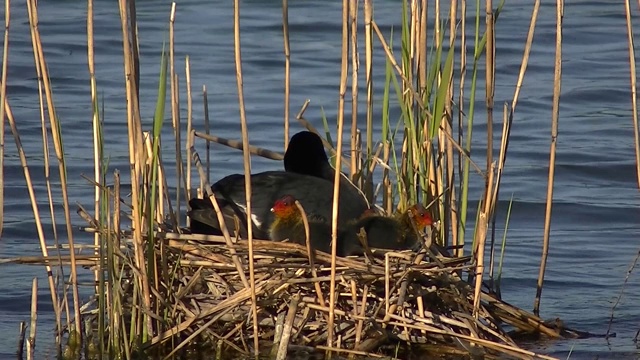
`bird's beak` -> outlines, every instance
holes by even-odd
[[[270,208],[270,210],[272,213],[275,212],[274,208],[272,208],[274,207]]]

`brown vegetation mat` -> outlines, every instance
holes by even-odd
[[[431,258],[423,253],[398,252],[336,259],[336,286],[334,347],[343,354],[388,355],[412,348],[431,356],[461,356],[477,355],[486,357],[549,358],[519,348],[504,329],[505,324],[521,331],[539,333],[553,337],[559,337],[559,330],[546,325],[541,319],[484,293],[477,316],[473,315],[473,288],[460,277],[468,275],[469,258]],[[160,233],[164,271],[176,270],[164,300],[175,322],[145,345],[157,345],[175,336],[184,341],[177,349],[197,339],[210,339],[221,349],[249,355],[253,333],[251,292],[242,278],[249,279],[247,241],[241,240],[234,243],[236,258],[244,272],[241,276],[229,248],[222,237]],[[308,258],[305,247],[295,244],[254,240],[254,254],[255,288],[259,321],[260,351],[284,359],[287,352],[300,349],[327,350],[327,328],[331,257],[324,253],[316,253],[312,260]]]

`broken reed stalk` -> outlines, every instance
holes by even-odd
[[[539,315],[540,301],[544,279],[549,248],[552,206],[553,204],[553,192],[555,168],[556,152],[558,132],[559,110],[559,105],[561,90],[562,60],[562,25],[564,0],[556,0],[556,34],[553,93],[552,114],[550,154],[546,204],[542,254],[541,259],[537,283],[537,288],[534,303],[534,314]]]
[[[31,304],[30,319],[30,333],[28,341],[27,354],[27,360],[34,360],[36,341],[37,317],[37,304],[38,296],[37,298],[38,290],[38,281],[35,277],[32,282]]]
[[[234,0],[234,52],[238,98],[243,146],[243,159],[245,188],[247,223],[247,235],[249,246],[249,266],[252,316],[253,320],[254,352],[256,360],[259,355],[259,336],[257,309],[257,303],[255,287],[254,259],[253,248],[253,224],[251,214],[251,165],[247,124],[244,101],[241,51],[240,36],[240,13],[239,0]]]
[[[185,180],[183,178],[183,169],[181,137],[181,124],[179,102],[179,89],[178,76],[176,72],[175,65],[174,39],[175,35],[174,27],[175,23],[176,3],[172,1],[169,25],[169,55],[171,94],[171,105],[172,123],[175,143],[176,179],[176,209],[177,213],[181,213],[181,203],[180,199],[181,187],[185,192],[185,197],[189,197]],[[177,216],[178,226],[180,217]],[[159,201],[159,205],[162,205],[163,201]]]
[[[36,68],[39,68],[40,80],[44,87],[46,98],[46,102],[56,156],[58,160],[58,166],[61,192],[65,218],[68,241],[70,248],[74,248],[73,230],[70,215],[65,159],[61,134],[61,126],[55,113],[55,107],[53,99],[50,81],[39,32],[37,7],[34,0],[28,0],[27,4],[35,64]],[[80,331],[81,325],[79,297],[77,285],[77,269],[75,266],[75,251],[70,251],[72,262],[70,282],[74,305],[75,330]]]
[[[287,150],[289,139],[289,124],[290,102],[290,70],[291,66],[290,59],[289,24],[288,9],[288,0],[282,0],[282,16],[283,30],[284,52],[285,61],[284,84],[285,87],[284,92],[284,150]]]
[[[4,157],[5,135],[5,107],[3,106],[6,96],[6,85],[8,70],[7,72],[8,63],[9,41],[10,20],[11,16],[10,8],[11,0],[5,0],[5,26],[3,48],[1,84],[0,85],[0,236],[1,238],[4,222]]]
[[[635,54],[633,32],[629,0],[625,4],[625,15],[628,39],[629,57],[630,75],[631,99],[634,134],[634,140],[636,160],[636,173],[639,189],[640,187],[640,141],[637,99],[637,86],[636,71]],[[6,37],[5,39],[5,47],[6,45]]]
[[[349,32],[348,28],[349,20],[349,0],[343,0],[342,5],[342,37],[341,60],[341,68],[337,118],[337,129],[336,152],[335,168],[336,168],[334,179],[332,214],[331,270],[330,274],[329,307],[327,337],[327,347],[333,347],[335,309],[336,263],[338,232],[338,205],[340,186],[342,153],[345,99],[346,93],[348,66],[348,53]]]

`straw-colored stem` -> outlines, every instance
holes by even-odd
[[[488,171],[493,161],[493,106],[495,87],[494,83],[495,65],[494,61],[495,57],[494,34],[494,20],[492,4],[492,0],[485,0],[485,7],[486,42],[485,51],[485,87],[487,118],[487,138],[486,169]]]
[[[3,105],[6,94],[6,88],[8,60],[9,44],[10,16],[11,18],[10,8],[11,0],[5,0],[5,27],[3,47],[2,73],[0,91],[0,236],[1,238],[4,221],[4,155],[5,137],[4,133],[5,123],[5,110]]]
[[[639,125],[638,118],[637,95],[637,88],[635,56],[634,42],[632,24],[629,1],[625,1],[625,11],[628,40],[629,56],[630,76],[631,98],[633,122],[636,163],[636,173],[639,189],[640,187],[640,136],[638,127]]]
[[[373,146],[373,66],[372,56],[373,50],[373,44],[372,27],[371,25],[373,13],[373,0],[364,0],[363,13],[364,11],[365,43],[365,70],[367,99],[367,113],[366,124],[367,128],[366,141],[366,158],[368,159],[371,154]]]
[[[290,52],[289,29],[288,0],[283,0],[282,4],[283,30],[285,65],[284,84],[285,86],[284,93],[284,150],[286,150],[288,146],[289,138],[290,94],[290,70],[291,66],[290,61]]]
[[[300,212],[304,227],[305,231],[305,242],[307,250],[309,263],[311,268],[311,273],[314,278],[318,278],[317,270],[315,265],[314,254],[314,250],[311,244],[309,230],[309,226],[308,219],[306,213],[304,209],[298,200],[294,201],[296,206]],[[321,287],[319,282],[315,282],[314,285],[316,292],[318,303],[324,306],[325,302]]]
[[[129,1],[119,0],[119,7],[123,40],[124,75],[127,98],[127,119],[131,189],[133,239],[136,268],[141,269],[145,267],[144,251],[142,235],[144,221],[141,210],[140,181],[141,167],[143,163],[143,155],[142,135],[138,102],[137,33],[130,37],[129,22],[129,17],[134,21],[135,11],[130,14],[128,9],[135,8],[135,0]],[[152,321],[150,315],[150,292],[148,278],[144,271],[137,278],[139,288],[142,292],[141,301],[142,311],[136,313],[143,318],[144,325],[141,332],[131,332],[137,334],[142,333],[141,341],[146,341],[148,335],[152,333]],[[132,327],[140,323],[135,318],[131,323]],[[137,26],[134,22],[132,31],[136,31]]]
[[[43,229],[36,198],[28,164],[26,155],[23,148],[18,129],[7,99],[3,97],[3,101],[6,114],[15,142],[24,176],[26,185],[34,216],[36,228],[41,250],[43,257],[49,257]],[[46,263],[45,267],[52,301],[52,306],[56,316],[57,332],[61,331],[61,323],[59,309],[59,302],[56,293],[56,289],[54,281],[52,269],[50,265]],[[56,335],[56,341],[59,342],[59,337]]]
[[[287,353],[289,342],[290,340],[296,313],[297,313],[298,304],[300,300],[300,294],[294,294],[289,304],[289,307],[284,325],[284,327],[281,338],[277,355],[275,360],[283,360],[287,359]]]
[[[38,281],[35,277],[32,282],[31,304],[30,329],[30,333],[28,341],[27,354],[27,360],[34,360],[36,342],[37,318],[37,301],[38,285]]]
[[[92,110],[93,145],[94,151],[94,181],[99,184],[102,182],[102,141],[99,116],[97,94],[97,85],[95,75],[94,48],[93,13],[93,0],[87,0],[87,59],[89,72]],[[100,212],[100,205],[101,189],[98,187],[94,187],[94,212],[97,217]],[[95,253],[99,254],[100,234],[95,232],[94,237],[94,245],[96,245]],[[96,267],[94,271],[94,280],[98,283],[101,271],[100,267]],[[104,313],[100,311],[100,316]]]
[[[176,167],[176,210],[177,214],[181,214],[181,188],[185,190],[186,196],[189,196],[186,189],[187,187],[183,177],[183,169],[181,137],[181,126],[179,98],[179,91],[178,76],[175,69],[174,30],[176,8],[176,4],[174,1],[172,4],[169,28],[169,47],[171,95],[172,122],[174,133],[176,157],[175,155]],[[180,216],[175,217],[177,221],[175,229],[179,229]]]
[[[193,140],[192,131],[193,104],[192,102],[191,79],[190,64],[190,60],[189,56],[186,56],[185,63],[186,88],[187,94],[187,136],[186,147],[187,155],[192,145]],[[185,175],[186,187],[186,196],[188,200],[191,196],[191,180],[191,161],[186,161],[186,171]],[[188,216],[186,226],[190,226],[190,219]]]
[[[210,136],[210,122],[208,100],[208,95],[207,90],[204,84],[202,90],[203,96],[204,118],[205,134]],[[210,146],[210,141],[206,141],[206,179],[207,183],[210,183],[210,153],[211,153],[210,149],[211,145]]]
[[[556,152],[558,132],[559,107],[561,88],[562,64],[562,27],[564,0],[556,0],[556,35],[553,96],[551,134],[550,155],[547,192],[544,229],[543,244],[540,266],[537,284],[536,296],[534,302],[534,314],[538,315],[540,307],[540,299],[542,291],[549,248],[552,207],[553,203],[553,192],[555,168]]]
[[[465,99],[464,94],[467,65],[467,45],[466,36],[460,36],[460,61],[459,70],[460,68],[458,102],[457,106],[458,110],[457,132],[458,134],[457,140],[458,144],[462,144],[463,129],[464,107]],[[453,253],[454,256],[461,257],[465,254],[463,246],[464,240],[460,233],[462,229],[461,216],[457,210],[455,216],[456,222],[453,221],[455,215],[452,215],[452,226],[457,229],[452,231],[452,243],[456,248]],[[461,0],[460,13],[460,34],[466,34],[466,0]],[[460,181],[462,181],[463,168],[462,165],[463,156],[458,156],[458,173]],[[460,187],[462,188],[462,183]]]
[[[120,277],[118,276],[120,267],[120,261],[119,257],[114,255],[116,249],[120,249],[120,236],[121,232],[120,223],[120,174],[117,169],[114,173],[114,187],[113,210],[113,236],[108,237],[110,246],[109,253],[111,260],[108,265],[111,270],[109,273],[109,284],[111,284],[110,296],[113,296],[112,307],[113,310],[109,318],[111,323],[110,331],[113,346],[111,347],[115,357],[122,353],[120,345],[121,339],[126,339],[126,336],[121,336],[121,331],[124,331],[124,327],[121,329],[122,303],[123,305],[122,296],[120,291]],[[126,347],[127,342],[124,341]]]
[[[55,108],[48,73],[41,42],[38,27],[38,21],[37,8],[34,0],[29,0],[27,4],[29,12],[29,19],[32,32],[32,40],[34,47],[34,55],[37,59],[37,65],[41,68],[42,80],[45,90],[49,119],[51,126],[55,151],[58,159],[58,167],[60,179],[63,205],[68,239],[69,244],[72,249],[74,245],[73,232],[67,191],[66,170],[65,160],[60,131],[61,127],[55,113]],[[75,252],[71,250],[71,283],[74,306],[75,324],[77,330],[81,329],[80,308],[77,284],[77,270],[75,266]]]
[[[251,201],[251,165],[247,124],[243,92],[243,84],[240,33],[240,17],[239,0],[234,0],[234,53],[238,94],[238,100],[240,116],[243,145],[243,156],[246,206],[245,210],[247,215],[247,232],[249,247],[249,263],[250,285],[251,292],[254,344],[254,354],[257,360],[259,353],[259,336],[257,310],[257,304],[255,288],[254,258],[253,247],[253,229]]]
[[[341,155],[342,151],[344,116],[345,99],[347,83],[349,44],[349,33],[348,29],[349,13],[349,0],[343,0],[342,5],[342,38],[341,61],[341,69],[339,93],[337,121],[337,130],[336,153]],[[338,203],[339,197],[341,172],[336,170],[334,178],[333,200],[332,211],[332,232],[331,255],[330,283],[329,304],[329,309],[327,347],[333,347],[335,307],[336,263],[337,246],[338,224]],[[340,170],[342,157],[337,155],[335,168]]]
[[[357,165],[357,157],[355,153],[357,146],[357,129],[358,107],[358,77],[359,67],[358,54],[357,31],[358,5],[358,0],[350,0],[349,9],[349,19],[351,54],[351,69],[352,79],[351,93],[352,107],[351,122],[350,153],[351,157],[350,168],[350,179],[354,181],[358,166]]]

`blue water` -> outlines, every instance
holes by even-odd
[[[543,318],[562,318],[569,327],[596,333],[606,332],[613,302],[619,294],[627,272],[640,247],[637,236],[640,210],[635,166],[624,10],[622,4],[577,0],[566,3],[564,22],[563,75],[553,216],[549,261],[542,301]],[[532,308],[542,241],[549,153],[555,31],[555,4],[545,1],[540,11],[530,60],[513,125],[509,154],[503,180],[497,234],[501,238],[507,201],[513,194],[514,202],[509,232],[502,291],[504,299],[527,310]],[[63,127],[71,204],[79,202],[91,209],[93,189],[79,175],[92,173],[91,111],[86,50],[86,2],[52,0],[39,2],[40,29],[54,92],[55,105]],[[178,2],[175,28],[176,64],[180,78],[182,105],[186,106],[184,57],[190,55],[194,104],[194,127],[203,129],[201,86],[207,85],[213,130],[219,137],[240,138],[232,34],[232,7],[229,1],[202,2],[187,0]],[[280,2],[245,1],[241,2],[244,90],[251,143],[282,151],[283,130],[284,64]],[[335,120],[340,68],[340,1],[291,1],[289,14],[292,58],[291,85],[291,118],[308,97],[313,102],[304,116],[321,129],[321,112]],[[13,1],[7,95],[17,121],[34,181],[48,242],[52,243],[52,222],[48,215],[36,79],[25,4]],[[118,9],[114,2],[95,2],[95,58],[99,96],[105,112],[106,149],[112,169],[120,169],[125,183],[128,166],[122,47]],[[19,321],[28,321],[32,277],[39,277],[38,355],[51,356],[51,332],[54,324],[44,269],[38,266],[0,265],[0,358],[12,358],[16,349]],[[640,357],[632,338],[640,327],[640,281],[636,270],[631,275],[615,314],[612,329],[618,337],[610,339],[565,340],[528,345],[533,349],[565,359],[570,350],[572,359],[632,359]],[[32,212],[11,133],[6,136],[4,228],[0,242],[0,258],[40,254]],[[532,7],[527,0],[506,3],[496,26],[497,61],[495,102],[497,119],[501,119],[502,103],[512,101]],[[137,3],[141,57],[141,111],[147,130],[154,110],[162,42],[168,34],[169,2],[149,0]],[[214,145],[212,159],[213,179],[242,170],[241,153]],[[400,21],[399,2],[379,0],[375,1],[375,19],[387,37],[393,27],[398,33]],[[477,111],[473,158],[484,167],[485,113]],[[252,166],[255,171],[277,168],[281,165],[254,156]],[[384,66],[382,51],[376,50],[374,61],[379,70]],[[165,151],[172,151],[171,132],[166,126]],[[57,212],[62,208],[58,186],[53,187]],[[58,216],[56,228],[66,243],[66,231]],[[76,230],[76,241],[91,241],[87,235]],[[73,226],[85,226],[83,220],[73,214]],[[473,195],[477,201],[480,182],[476,176]],[[51,176],[55,183],[59,177],[55,166]],[[382,83],[383,71],[378,71],[377,85]],[[469,28],[473,23],[473,13],[468,12]],[[482,92],[476,109],[483,109]],[[292,131],[302,130],[293,121]],[[632,4],[635,18],[640,13]]]

